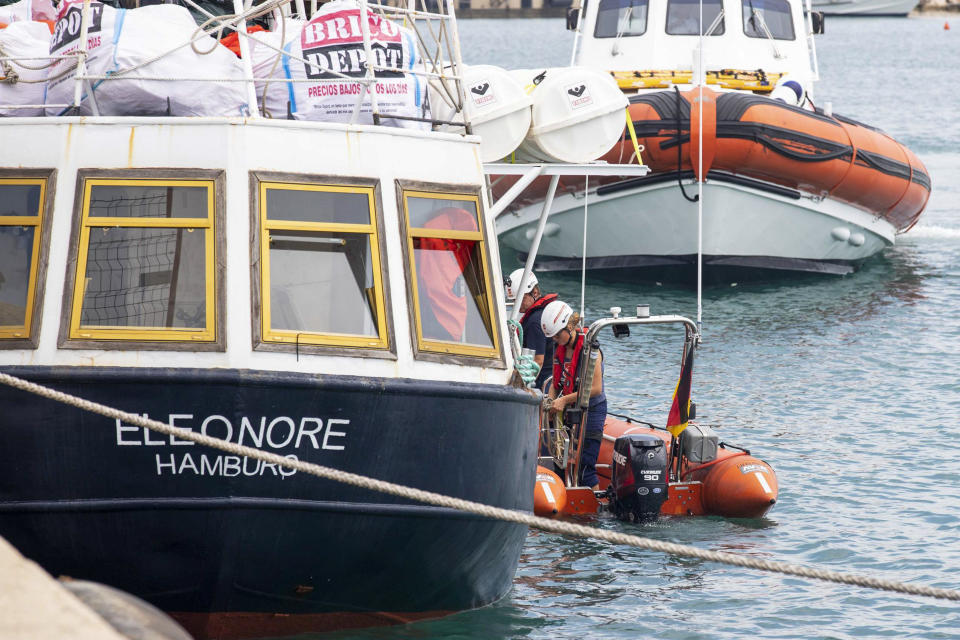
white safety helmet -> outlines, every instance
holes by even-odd
[[[560,300],[554,300],[545,306],[541,318],[541,327],[543,332],[546,337],[551,338],[567,326],[573,312],[572,308],[566,303]]]
[[[505,282],[505,293],[506,299],[512,301],[517,299],[517,292],[522,280],[524,269],[520,268],[511,273]],[[537,277],[531,272],[527,282],[527,285],[521,295],[531,292],[538,284]]]

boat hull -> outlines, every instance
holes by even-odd
[[[854,271],[866,259],[894,242],[895,230],[886,220],[870,215],[851,205],[831,200],[815,200],[783,188],[752,184],[715,175],[703,186],[705,204],[703,218],[703,262],[708,280],[736,280],[767,276],[773,271],[845,274]],[[589,197],[586,268],[635,279],[650,278],[695,282],[696,276],[698,205],[685,199],[675,176],[656,176],[603,187]],[[583,265],[584,198],[568,193],[555,199],[535,267],[538,271],[579,271]],[[522,253],[528,250],[540,208],[535,204],[513,213],[503,215],[497,220],[501,242]],[[687,194],[696,194],[698,186],[685,178]]]
[[[863,16],[886,17],[905,17],[918,5],[918,0],[829,0],[827,1],[815,1],[812,5],[813,10],[819,11],[828,16]]]
[[[137,595],[170,613],[197,638],[255,638],[404,622],[485,605],[503,596],[510,588],[527,528],[388,496],[196,446],[5,387],[0,392],[4,426],[0,431],[0,534],[52,573],[102,582]],[[537,435],[537,398],[525,390],[489,385],[245,371],[64,367],[13,367],[9,372],[105,404],[280,454],[409,486],[512,509],[531,510]]]

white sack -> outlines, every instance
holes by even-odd
[[[177,79],[173,80],[91,80],[100,115],[165,115],[169,99],[171,116],[238,116],[247,114],[246,95],[243,82],[202,82],[189,79],[241,79],[243,75],[239,60],[232,52],[209,36],[202,36],[195,44],[198,51],[212,51],[206,55],[200,55],[188,44],[198,27],[187,9],[177,5],[153,5],[127,10],[118,10],[97,2],[91,2],[92,18],[88,34],[88,75],[102,76],[140,65],[164,53],[162,58],[130,72],[131,76]],[[50,44],[51,55],[58,55],[76,51],[79,45],[82,0],[64,0],[60,6],[56,28]],[[47,84],[46,104],[70,103],[73,99],[75,83],[73,74],[69,73],[63,77],[53,79]],[[60,60],[50,71],[51,79],[74,66],[74,60]],[[81,116],[93,114],[91,102],[85,93],[80,109]],[[46,115],[60,115],[65,108],[49,107]]]
[[[18,2],[4,6],[0,6],[0,23],[11,24],[15,22],[25,21],[56,20],[56,10],[53,5],[52,0],[21,0]]]
[[[6,29],[0,29],[0,48],[7,56],[24,59],[17,61],[7,61],[13,72],[17,74],[19,81],[12,84],[0,81],[0,112],[0,116],[43,116],[43,107],[23,109],[6,107],[6,105],[42,105],[44,101],[45,80],[47,76],[47,68],[38,69],[34,67],[44,67],[50,60],[29,58],[42,58],[48,56],[50,33],[47,24],[39,22],[19,21],[10,24]]]
[[[0,23],[9,24],[20,21],[31,21],[31,0],[21,0],[18,2],[4,6],[0,6]]]
[[[361,90],[362,83],[330,74],[331,69],[358,79],[365,77],[366,71],[359,5],[351,0],[335,0],[322,6],[310,21],[304,25],[287,23],[284,51],[289,54],[274,65],[279,53],[262,43],[279,46],[280,31],[252,33],[254,74],[255,78],[270,78],[263,107],[275,118],[286,117],[288,106],[295,119],[336,122],[349,122]],[[429,130],[430,123],[388,118],[392,115],[430,118],[425,79],[409,73],[379,72],[375,87],[378,109],[384,125]],[[368,10],[367,14],[373,55],[377,64],[408,70],[425,68],[417,52],[415,33]],[[371,102],[368,95],[363,101],[358,123],[372,124]],[[314,79],[318,82],[282,82],[289,79],[298,80]],[[258,82],[258,96],[263,95],[264,82]],[[316,66],[308,65],[295,58],[305,59]],[[323,78],[333,78],[328,81],[318,81]]]

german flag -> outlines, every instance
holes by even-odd
[[[674,437],[678,437],[688,425],[692,386],[692,373],[694,361],[695,340],[688,340],[686,344],[680,374],[673,398],[673,402],[670,410],[667,422],[667,428]]]

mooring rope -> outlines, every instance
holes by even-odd
[[[0,372],[0,383],[91,412],[241,456],[252,458],[326,479],[433,505],[455,509],[486,517],[525,525],[549,532],[592,539],[670,554],[747,568],[875,589],[956,601],[960,601],[960,591],[905,583],[868,576],[845,573],[709,550],[566,522],[537,517],[527,512],[496,507],[409,487],[286,457],[247,446],[232,443],[93,402]]]

